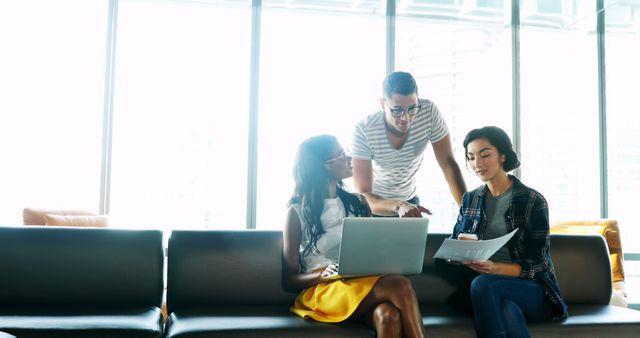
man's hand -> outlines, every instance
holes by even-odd
[[[403,201],[398,201],[398,205],[396,207],[396,211],[399,217],[409,217],[422,218],[422,213],[425,213],[429,215],[433,214],[429,210],[424,207],[420,205],[416,205]]]

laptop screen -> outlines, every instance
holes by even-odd
[[[428,226],[428,218],[366,217],[359,218],[353,217],[346,217],[343,221],[338,273],[342,275],[404,274],[405,275],[421,273],[424,259]]]

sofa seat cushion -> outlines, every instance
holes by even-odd
[[[595,305],[569,304],[569,317],[564,321],[549,323],[536,323],[528,325],[532,336],[539,337],[561,337],[565,338],[574,337],[584,337],[607,338],[614,337],[619,338],[634,337],[638,337],[638,331],[640,328],[640,311],[631,309],[608,305]]]
[[[445,337],[475,337],[475,331],[472,317],[458,313],[450,307],[446,305],[422,305],[421,310],[427,336],[436,338]]]
[[[348,322],[337,324],[320,323],[310,320],[305,320],[289,312],[288,307],[276,306],[217,306],[215,307],[197,307],[185,309],[177,313],[173,312],[169,317],[166,329],[166,338],[227,337],[241,337],[245,338],[258,337],[283,337],[287,338],[296,337],[303,337],[307,338],[316,337],[373,338],[374,333],[364,325],[357,322]]]
[[[529,323],[528,327],[532,337],[561,337],[565,338],[578,337],[610,338],[615,331],[615,338],[638,337],[638,328],[640,324],[640,311],[608,305],[594,305],[570,304],[569,311],[569,317],[563,321],[552,321],[537,323]],[[472,318],[452,311],[448,306],[429,305],[422,306],[423,320],[428,336],[436,338],[445,337],[457,338],[474,337],[475,332]]]
[[[65,306],[31,308],[0,308],[0,331],[4,331],[21,338],[40,338],[49,337],[53,338],[72,337],[91,337],[110,338],[123,337],[154,338],[162,336],[162,320],[160,308],[154,307],[104,308],[97,310]]]

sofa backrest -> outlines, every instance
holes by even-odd
[[[244,230],[174,230],[169,240],[167,299],[169,312],[178,311],[185,308],[198,306],[253,305],[291,305],[296,294],[284,291],[281,286],[282,266],[282,231]],[[552,234],[551,239],[551,252],[562,295],[568,303],[608,304],[611,293],[611,279],[609,257],[606,243],[601,236]],[[420,304],[443,304],[456,289],[440,276],[435,267],[433,256],[448,234],[428,234],[422,274],[410,276]]]
[[[444,304],[449,296],[455,291],[454,287],[441,278],[435,267],[433,257],[443,242],[451,234],[429,233],[427,237],[427,242],[422,274],[411,276],[410,278],[414,287],[419,302],[423,304]]]
[[[558,234],[551,234],[551,254],[562,295],[566,302],[577,304],[608,304],[611,296],[612,288],[612,282],[608,249],[604,238],[598,235]],[[426,304],[444,304],[455,288],[440,277],[435,267],[433,256],[444,240],[450,236],[449,234],[428,234],[427,245],[422,274],[411,277],[419,302]]]
[[[551,254],[562,295],[567,303],[582,304],[608,304],[612,293],[612,279],[609,253],[605,239],[599,235],[563,234],[551,234]]]
[[[109,228],[47,227],[36,226],[32,227],[0,227],[0,306],[61,305],[90,306],[101,305],[161,306],[164,283],[163,278],[164,253],[162,246],[162,232],[157,230],[129,230]]]
[[[169,238],[167,288],[167,305],[169,313],[189,307],[215,305],[291,305],[296,295],[282,290],[282,231],[246,230],[174,230]]]

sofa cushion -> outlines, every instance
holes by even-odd
[[[196,306],[219,305],[281,305],[287,307],[292,304],[297,294],[284,291],[282,287],[282,271],[281,267],[282,249],[282,231],[241,230],[237,231],[213,230],[173,230],[169,242],[169,251],[167,286],[167,304],[169,313]]]
[[[420,304],[433,304],[440,305],[445,304],[448,298],[456,289],[442,278],[435,266],[433,257],[443,242],[451,234],[429,233],[427,237],[427,241],[423,265],[422,274],[410,276],[417,297]]]
[[[157,230],[130,230],[107,228],[79,228],[38,226],[28,227],[0,227],[0,257],[6,257],[0,260],[0,306],[23,305],[37,307],[43,305],[86,305],[92,307],[102,305],[151,306],[160,307],[163,293],[163,268],[164,254],[162,246],[162,232]]]
[[[24,307],[0,308],[0,330],[8,332],[21,338],[94,337],[108,338],[109,337],[154,338],[162,336],[162,324],[159,307],[119,307],[115,308],[103,307],[88,309],[84,307],[56,306],[40,306],[36,308]]]
[[[621,244],[621,236],[617,221],[613,219],[596,219],[592,220],[562,221],[554,223],[551,228],[551,233],[564,233],[599,234],[605,237],[608,247],[613,279],[613,291],[611,297],[610,304],[624,307],[628,307],[628,303],[625,282],[625,276],[623,264],[624,259]]]
[[[27,208],[23,208],[23,225],[46,225],[45,215],[49,214],[52,215],[68,216],[75,215],[96,215],[96,213],[87,210],[73,209],[47,209]]]
[[[623,256],[622,251],[620,230],[617,221],[612,219],[600,219],[594,220],[563,221],[554,223],[551,228],[551,233],[598,234],[604,236],[607,243],[610,256],[613,278],[614,283],[624,281],[625,277],[623,263]]]
[[[575,337],[608,338],[614,337],[619,338],[627,338],[638,337],[638,333],[640,328],[640,312],[635,310],[615,306],[607,305],[569,304],[569,316],[566,320],[555,322],[533,323],[529,324],[529,331],[533,337],[557,337],[570,338]]]
[[[551,238],[551,253],[561,293],[567,303],[578,304],[608,304],[612,293],[612,277],[610,267],[609,255],[606,242],[602,236],[596,235],[585,235],[553,234]]]
[[[45,225],[50,226],[75,226],[98,227],[104,227],[108,226],[108,215],[97,215],[93,216],[81,215],[76,215],[64,216],[49,214],[45,214]]]
[[[608,338],[612,337],[612,330],[615,330],[615,338],[637,337],[638,324],[640,320],[640,312],[634,310],[606,305],[570,305],[570,316],[564,321],[549,321],[537,323],[529,323],[528,327],[532,337],[547,337],[551,338],[562,337],[591,337]],[[422,306],[423,319],[428,337],[437,338],[461,338],[476,337],[472,318],[452,311],[449,307],[440,305]]]
[[[472,317],[456,312],[446,305],[421,305],[421,311],[423,315],[423,321],[427,335],[427,337],[441,338],[458,337],[463,337],[467,338],[476,336]]]
[[[259,337],[268,338],[315,337],[368,338],[373,338],[375,334],[364,325],[358,322],[346,322],[338,324],[321,323],[310,320],[306,320],[292,314],[286,306],[219,306],[217,307],[196,307],[182,310],[178,313],[172,313],[167,324],[165,337],[170,338],[241,337],[246,338]]]

